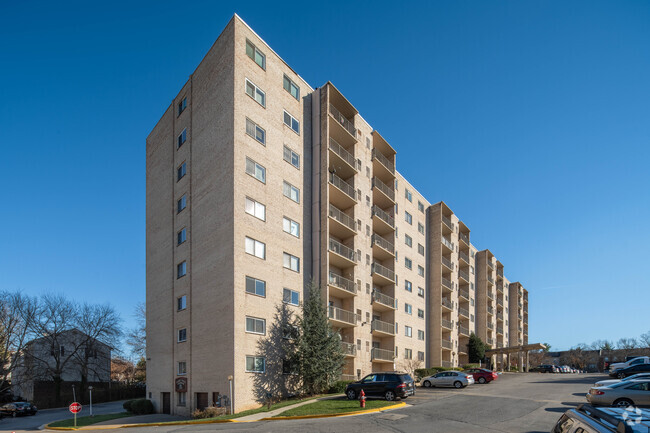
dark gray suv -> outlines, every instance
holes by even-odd
[[[348,399],[353,400],[358,398],[362,389],[367,397],[380,397],[384,398],[388,401],[393,401],[398,398],[406,398],[411,395],[415,395],[415,385],[414,381],[410,375],[405,373],[391,372],[380,372],[369,374],[359,381],[348,384],[346,391]]]

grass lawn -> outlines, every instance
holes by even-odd
[[[77,418],[77,427],[81,427],[105,421],[122,418],[130,416],[134,416],[130,413],[126,412],[118,413],[100,415],[96,415],[92,417],[88,416],[80,417]],[[72,417],[69,419],[59,421],[49,424],[49,426],[56,427],[74,427],[74,418]]]
[[[343,398],[339,399],[334,399],[322,400],[317,402],[304,405],[296,408],[290,409],[277,416],[295,416],[316,415],[338,413],[351,412],[361,410],[359,400],[350,400]],[[376,399],[378,400],[366,400],[366,409],[372,409],[379,408],[396,404],[397,402],[392,402]]]

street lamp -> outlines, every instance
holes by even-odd
[[[233,380],[233,375],[229,375],[228,378],[229,382],[230,394],[229,398],[230,402],[230,414],[234,413],[233,412],[233,402],[232,398],[233,386],[232,382]]]
[[[90,394],[90,402],[89,400],[90,406],[90,416],[93,417],[92,402],[92,393],[93,387],[91,386],[88,387]]]

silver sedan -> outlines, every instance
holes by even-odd
[[[422,387],[449,387],[462,388],[475,383],[472,375],[456,371],[444,371],[428,377],[423,378],[421,381]]]
[[[592,387],[586,397],[589,402],[593,405],[602,405],[622,407],[633,406],[650,406],[650,379],[641,379],[639,380],[622,381],[609,386],[599,387]]]

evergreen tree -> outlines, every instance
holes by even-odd
[[[344,361],[344,355],[342,351],[339,335],[333,331],[328,319],[327,308],[321,294],[321,289],[313,280],[309,287],[309,293],[303,304],[303,315],[298,319],[299,333],[297,344],[297,366],[301,378],[304,392],[308,394],[316,394],[324,391],[339,378]]]
[[[480,338],[473,333],[471,333],[469,338],[468,345],[468,355],[470,363],[478,363],[484,359],[485,355],[486,346]]]

